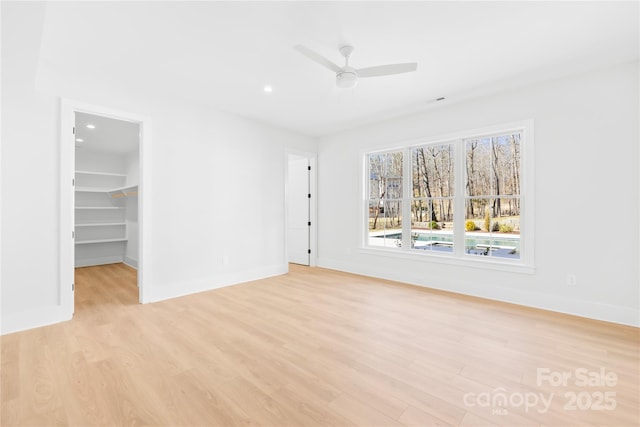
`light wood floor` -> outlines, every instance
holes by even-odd
[[[147,305],[138,305],[134,271],[122,265],[84,268],[77,271],[76,316],[69,322],[2,336],[1,425],[126,425],[401,426],[462,425],[639,426],[639,329],[472,298],[322,269],[291,266],[290,274]],[[615,383],[586,386],[576,383],[576,369],[616,374]],[[570,373],[566,386],[538,382],[537,368],[548,368],[551,375]],[[506,406],[490,406],[497,396],[506,398]],[[549,410],[538,400],[541,396],[551,402]]]

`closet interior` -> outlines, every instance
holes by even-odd
[[[83,113],[76,112],[75,123],[75,135],[76,139],[75,162],[75,268],[116,263],[124,263],[137,269],[139,248],[138,200],[139,190],[139,124]]]

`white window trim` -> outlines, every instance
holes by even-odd
[[[360,242],[359,253],[371,255],[398,258],[415,261],[423,261],[467,267],[531,274],[535,272],[534,253],[534,223],[535,206],[534,175],[534,121],[530,119],[521,121],[456,132],[451,134],[417,139],[389,145],[384,148],[374,148],[360,151],[360,175],[362,179]],[[381,248],[368,246],[368,167],[367,158],[369,154],[396,151],[403,151],[404,183],[411,183],[411,149],[420,145],[456,142],[455,190],[457,195],[454,199],[454,223],[459,224],[464,223],[464,198],[459,195],[465,194],[466,169],[458,166],[464,163],[464,151],[457,147],[463,147],[462,140],[485,137],[515,131],[522,132],[523,141],[520,160],[521,172],[521,189],[520,200],[521,204],[520,237],[521,259],[516,260],[482,257],[464,254],[464,233],[459,232],[454,234],[454,253],[432,253],[427,251],[421,252],[410,250],[411,221],[403,220],[403,248]],[[403,212],[410,212],[410,208],[404,205],[410,203],[411,185],[404,184],[403,189]]]

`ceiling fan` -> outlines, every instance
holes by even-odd
[[[340,52],[345,58],[345,65],[340,67],[311,49],[301,45],[297,45],[293,47],[299,52],[315,62],[335,72],[336,74],[336,83],[339,88],[350,88],[356,86],[359,77],[373,77],[391,75],[417,71],[417,63],[409,63],[393,64],[369,67],[357,69],[349,66],[349,58],[354,50],[354,46],[346,45],[339,47]]]

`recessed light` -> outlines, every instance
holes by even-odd
[[[95,129],[95,125],[91,124],[87,124],[86,127],[89,129]]]
[[[272,86],[268,85],[265,85],[263,89],[265,93],[272,93],[273,91],[273,90]]]
[[[85,141],[81,138],[76,138],[75,141],[78,142],[83,142]]]

